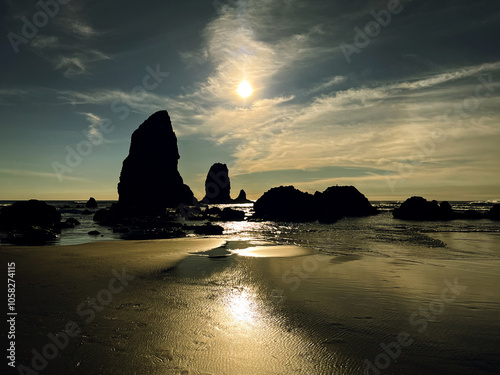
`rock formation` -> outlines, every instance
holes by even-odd
[[[308,221],[334,222],[342,217],[357,216],[366,216],[376,214],[377,210],[372,206],[363,194],[361,194],[354,186],[331,187],[322,192],[317,192],[313,195],[301,191],[296,189],[292,186],[272,188],[256,201],[254,205],[254,218],[277,221],[303,222]]]
[[[246,192],[242,189],[239,194],[237,198],[233,200],[233,203],[252,203],[252,201],[247,199]]]
[[[0,229],[5,230],[21,230],[28,229],[31,227],[37,227],[45,229],[56,229],[61,219],[61,215],[55,207],[49,205],[44,202],[36,200],[14,202],[11,206],[3,207],[0,213]]]
[[[119,199],[118,206],[120,210],[137,209],[153,213],[156,209],[159,213],[167,207],[177,207],[181,204],[193,204],[194,196],[190,188],[185,184],[177,169],[179,156],[176,136],[173,130],[170,118],[167,111],[159,111],[150,116],[132,135],[129,154],[123,163],[118,187]]]
[[[93,197],[89,197],[91,198],[86,202],[86,208],[97,208],[98,206],[97,202]]]
[[[491,207],[491,209],[485,215],[486,218],[493,220],[500,220],[500,204],[496,204]]]
[[[61,215],[56,208],[38,200],[31,200],[29,201],[22,201],[16,202],[9,206],[3,207],[0,213],[0,231],[7,232],[6,242],[22,245],[42,245],[57,238],[60,231],[60,225]]]
[[[320,221],[329,222],[344,217],[360,217],[373,215],[377,213],[377,211],[370,203],[366,197],[353,186],[333,186],[328,188],[323,193],[317,192],[314,195],[316,205],[318,212],[318,218]]]
[[[448,202],[442,202],[440,206],[436,200],[428,201],[422,197],[415,196],[408,199],[398,208],[393,211],[394,218],[406,220],[421,220],[425,221],[440,220],[450,220],[456,217],[456,216]]]
[[[207,175],[205,182],[205,196],[202,201],[203,203],[210,204],[216,204],[229,203],[231,202],[230,193],[230,182],[228,169],[226,164],[218,163],[214,163],[211,167]]]
[[[243,211],[235,210],[229,207],[227,207],[223,209],[221,214],[220,217],[222,221],[243,221],[245,218],[245,214]]]
[[[302,192],[296,189],[292,186],[280,186],[269,190],[262,195],[254,204],[254,218],[260,218],[265,220],[298,222],[305,221],[311,221],[316,220],[316,214],[314,208],[313,196],[311,194]]]

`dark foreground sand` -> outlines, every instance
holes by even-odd
[[[1,373],[94,374],[358,374],[364,373],[405,374],[493,374],[500,368],[498,349],[500,265],[498,261],[479,261],[473,262],[442,260],[423,262],[372,256],[315,254],[313,250],[294,246],[274,246],[254,241],[225,241],[221,239],[176,239],[159,241],[106,242],[64,247],[0,247],[0,257],[4,271],[8,262],[16,262],[17,310],[16,364],[26,365],[24,372],[13,370]],[[52,336],[61,332],[55,354]]]

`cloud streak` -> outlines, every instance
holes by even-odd
[[[34,171],[27,170],[9,169],[0,169],[0,174],[4,174],[13,176],[30,177],[35,177],[47,179],[54,179],[55,177],[54,173]],[[80,182],[89,182],[89,180],[77,177],[65,176],[65,180]]]

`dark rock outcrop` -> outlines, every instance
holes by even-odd
[[[8,232],[4,242],[7,242],[22,245],[43,245],[58,238],[58,234],[60,230],[60,225],[61,215],[56,208],[38,200],[18,201],[9,206],[3,207],[0,213],[0,231]]]
[[[233,209],[229,207],[227,207],[222,210],[222,212],[219,218],[223,221],[243,221],[245,218],[245,213],[242,211]]]
[[[334,222],[342,217],[359,216],[366,216],[376,214],[377,210],[371,205],[364,195],[359,192],[355,187],[351,186],[331,187],[322,192],[317,192],[313,195],[300,191],[291,186],[281,187],[271,189],[256,201],[254,205],[254,219],[260,219],[278,221],[305,222],[308,221]]]
[[[49,229],[37,227],[33,227],[27,230],[19,231],[15,231],[9,232],[4,241],[11,244],[20,245],[45,245],[49,243],[58,239],[58,234],[54,231]]]
[[[194,196],[190,188],[184,182],[178,171],[178,165],[179,155],[176,136],[173,130],[170,118],[167,111],[159,111],[150,116],[132,135],[129,154],[124,161],[118,186],[119,200],[117,207],[124,214],[128,211],[134,211],[139,214],[152,214],[161,213],[167,207],[177,207],[182,204],[193,205]]]
[[[90,198],[87,202],[85,206],[87,207],[85,208],[89,208],[93,209],[98,207],[97,201],[92,197],[90,197]]]
[[[284,221],[299,222],[314,221],[318,218],[314,206],[314,198],[311,194],[303,192],[291,186],[281,186],[272,188],[263,194],[254,204],[254,218],[258,218],[273,221]]]
[[[485,215],[486,218],[493,220],[500,220],[500,204],[496,204],[491,207],[491,209]]]
[[[115,224],[119,221],[119,218],[113,210],[101,209],[99,209],[94,215],[92,220],[102,225],[106,225],[111,226]]]
[[[450,220],[456,217],[452,209],[450,204],[447,202],[442,202],[440,206],[436,200],[428,201],[422,197],[415,196],[408,199],[398,208],[393,211],[394,218],[406,220],[436,221],[441,220]]]
[[[316,192],[314,195],[316,208],[318,213],[318,220],[321,222],[333,222],[343,217],[363,217],[377,214],[377,209],[372,206],[366,197],[353,186],[333,186],[328,188],[323,192]]]
[[[56,229],[61,219],[61,215],[55,207],[49,205],[42,201],[34,200],[16,202],[9,206],[4,207],[0,212],[0,230],[19,230],[30,229],[33,227],[38,227],[44,229]]]
[[[247,199],[246,192],[242,189],[239,194],[237,198],[233,200],[233,203],[252,203],[252,201]]]
[[[80,221],[74,218],[67,218],[66,221],[59,223],[59,228],[62,229],[74,228],[74,227],[79,225],[81,224]]]
[[[207,175],[205,182],[205,196],[202,201],[203,203],[210,204],[216,204],[231,203],[230,192],[230,185],[229,172],[226,164],[218,163],[214,163],[211,167]]]
[[[195,234],[204,235],[222,235],[224,231],[223,227],[222,227],[218,225],[214,225],[210,223],[200,226],[198,226],[194,228],[194,232]]]

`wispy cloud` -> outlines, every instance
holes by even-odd
[[[0,105],[6,106],[8,105],[12,105],[12,101],[25,96],[28,94],[28,90],[18,89],[0,89]]]
[[[447,167],[447,175],[451,175],[463,167],[463,150],[470,149],[468,159],[488,165],[498,156],[493,145],[499,137],[498,116],[492,109],[498,100],[499,90],[491,97],[481,99],[481,109],[470,114],[474,127],[453,128],[442,116],[468,97],[474,96],[479,74],[500,71],[500,62],[489,63],[445,69],[435,66],[425,72],[389,80],[358,80],[354,75],[334,75],[304,85],[292,95],[287,92],[275,93],[270,89],[280,85],[280,77],[299,75],[304,66],[312,66],[336,51],[336,47],[318,43],[318,39],[325,38],[323,26],[312,24],[302,28],[302,32],[274,36],[265,40],[260,37],[263,29],[272,27],[270,18],[265,15],[276,5],[271,2],[254,0],[244,11],[240,6],[226,6],[217,17],[208,24],[204,32],[204,44],[196,51],[183,52],[180,56],[197,64],[210,64],[213,68],[206,78],[193,86],[191,90],[177,96],[166,96],[149,92],[140,100],[125,91],[107,90],[88,92],[60,91],[61,99],[74,105],[93,104],[109,104],[118,99],[135,111],[148,114],[161,109],[169,109],[176,131],[182,136],[197,136],[212,140],[216,145],[226,145],[234,161],[231,170],[233,175],[279,170],[320,168],[334,165],[369,169],[378,168],[397,172],[399,165],[428,141],[435,128],[443,128],[451,141],[439,146],[425,159],[425,171],[437,171],[427,174],[427,179],[437,177]],[[242,79],[250,81],[255,91],[250,100],[244,101],[236,94],[237,86]],[[477,137],[484,148],[478,152],[465,145],[471,137]],[[365,181],[385,181],[383,176],[372,175],[355,178]],[[413,179],[424,178],[423,172],[415,172]]]
[[[346,81],[347,79],[346,77],[340,76],[336,76],[334,77],[329,79],[325,82],[320,84],[312,89],[308,92],[309,95],[316,94],[323,92],[332,88],[341,83]]]
[[[54,179],[55,177],[54,173],[24,170],[12,169],[0,169],[0,174],[5,174],[14,176],[31,177],[37,177],[41,178]],[[81,182],[90,182],[86,179],[77,177],[65,176],[66,181],[67,180]]]
[[[84,116],[85,116],[87,120],[90,124],[89,125],[88,132],[89,136],[93,137],[94,138],[101,138],[101,135],[99,131],[99,126],[103,123],[103,119],[100,117],[92,113],[79,113]]]
[[[88,66],[93,63],[110,59],[110,57],[97,50],[88,50],[83,52],[73,52],[68,54],[55,56],[52,60],[54,64],[54,68],[57,70],[62,70],[64,76],[68,78],[74,76],[81,75],[89,73]]]
[[[74,19],[76,20],[71,20],[69,23],[69,29],[77,36],[86,38],[94,36],[98,34],[98,33],[93,27],[81,20],[80,20]]]
[[[31,39],[26,47],[31,49],[37,55],[51,64],[55,70],[61,71],[64,77],[69,78],[84,75],[91,74],[91,66],[96,63],[101,61],[110,60],[110,56],[96,47],[95,39],[102,34],[96,30],[91,24],[84,19],[82,15],[85,9],[85,3],[78,3],[72,2],[58,7],[58,13],[49,19],[48,25],[40,29],[35,36]],[[18,12],[27,12],[27,9],[32,9],[23,3],[15,6],[12,3],[9,10],[13,13]]]

